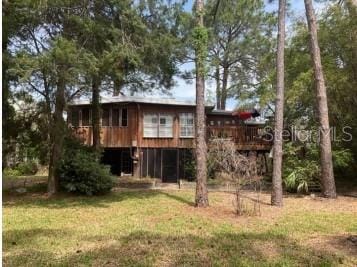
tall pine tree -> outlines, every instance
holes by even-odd
[[[205,95],[204,97],[205,89],[205,61],[207,53],[207,37],[208,39],[207,31],[204,25],[203,17],[204,13],[204,5],[203,0],[196,0],[195,12],[196,20],[196,26],[193,31],[193,36],[196,59],[195,57],[196,71],[196,149],[195,147],[196,155],[196,193],[195,202],[197,207],[206,207],[209,205],[207,187],[207,167],[206,163],[207,153],[207,149],[205,137],[206,132],[205,109]]]
[[[304,0],[305,2],[306,15],[308,24],[310,41],[310,52],[313,65],[314,75],[316,86],[316,92],[318,111],[319,126],[320,152],[321,175],[322,191],[323,195],[328,198],[337,198],[334,176],[333,169],[332,155],[330,131],[329,121],[326,89],[324,76],[321,62],[320,49],[318,42],[317,31],[317,23],[312,4],[312,0]]]
[[[283,206],[282,178],[282,158],[283,154],[282,150],[283,142],[282,137],[283,127],[284,105],[284,70],[285,72],[284,63],[285,35],[285,20],[286,0],[279,0],[278,28],[278,35],[277,58],[276,62],[277,76],[276,94],[275,115],[274,135],[273,158],[273,168],[272,187],[271,204],[277,206]]]

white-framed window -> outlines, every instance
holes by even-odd
[[[173,137],[173,116],[169,114],[159,114],[159,137]]]
[[[172,138],[173,136],[173,115],[169,114],[146,113],[145,113],[144,116],[144,120],[143,127],[144,125],[143,137],[150,138],[162,137],[167,138]]]
[[[194,136],[194,117],[193,113],[180,113],[180,137],[193,138]]]
[[[144,127],[143,136],[146,137],[158,137],[158,114],[155,114],[148,113],[144,114],[144,121],[143,123]]]

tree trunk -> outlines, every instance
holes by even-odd
[[[220,79],[220,73],[219,64],[218,66],[217,64],[215,73],[216,89],[216,109],[219,110],[221,109],[221,96]]]
[[[313,64],[314,74],[315,79],[319,121],[320,147],[320,156],[322,191],[323,195],[328,198],[337,198],[333,169],[332,156],[329,121],[328,114],[328,109],[326,89],[325,84],[321,61],[320,52],[317,35],[317,23],[312,4],[312,0],[305,0],[305,6],[310,38],[310,52]]]
[[[347,9],[350,17],[353,18],[357,18],[357,0],[348,0],[346,4]],[[356,46],[351,52],[351,59],[350,57],[351,66],[353,73],[353,75],[356,82],[357,80],[357,51]],[[357,42],[357,32],[356,28],[353,29],[355,29],[350,36],[350,43],[352,44],[356,44]]]
[[[7,167],[8,163],[8,159],[7,155],[8,150],[7,148],[10,135],[7,133],[7,129],[10,119],[10,109],[11,109],[9,101],[9,94],[10,96],[9,87],[10,79],[9,75],[8,70],[11,64],[10,59],[10,54],[8,50],[9,38],[10,32],[9,34],[9,29],[8,24],[3,23],[2,42],[2,79],[3,77],[2,86],[2,135],[2,147],[3,145],[2,154],[2,160],[3,168]],[[3,7],[2,12],[3,18],[8,17],[10,12],[8,2],[3,2]]]
[[[225,110],[226,106],[227,92],[228,78],[228,74],[229,72],[228,67],[224,67],[223,70],[222,88],[221,93],[221,109],[224,110]]]
[[[59,74],[57,85],[56,97],[55,102],[55,108],[52,127],[51,142],[51,151],[49,168],[48,181],[48,193],[50,196],[56,194],[59,189],[59,182],[57,170],[62,157],[64,136],[65,132],[65,122],[63,118],[63,113],[65,105],[65,81],[61,74]]]
[[[284,59],[285,25],[285,18],[286,0],[279,0],[278,31],[277,58],[277,77],[276,100],[275,115],[274,136],[273,159],[273,168],[272,187],[271,204],[275,206],[283,206],[282,178],[282,157],[283,153],[282,149],[283,145],[282,134],[283,129],[284,97]]]
[[[92,83],[92,120],[93,140],[93,147],[96,151],[100,152],[100,98],[99,87],[100,85],[98,77],[94,77]]]
[[[204,61],[205,59],[203,55],[206,48],[206,44],[197,44],[196,51],[196,120],[196,194],[195,203],[197,207],[206,207],[210,204],[208,203],[207,180],[207,169],[206,162],[207,150],[205,136],[205,104],[204,93],[205,89],[204,78]],[[197,26],[199,30],[204,29],[203,18],[203,0],[196,0],[196,6]]]
[[[2,53],[3,57],[2,74],[3,80],[2,85],[3,83],[2,94],[2,129],[3,137],[2,142],[3,148],[2,153],[3,151],[2,164],[3,164],[2,168],[3,168],[7,167],[8,163],[7,150],[7,140],[8,142],[7,133],[4,131],[7,131],[8,122],[9,118],[9,110],[10,104],[8,100],[9,96],[9,79],[8,75],[9,59],[9,54],[7,50],[8,42],[8,38],[5,33],[3,36],[2,45]],[[5,7],[4,10],[6,10]]]
[[[52,115],[51,104],[50,94],[49,90],[48,85],[49,84],[45,83],[45,101],[46,119],[47,117],[46,126],[46,132],[47,130],[46,140],[48,147],[48,148],[51,148],[51,139],[52,141],[51,133],[51,129],[53,121]],[[44,163],[48,164],[50,160],[51,154],[49,149],[48,150],[46,156],[46,162]]]

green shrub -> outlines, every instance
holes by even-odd
[[[309,192],[311,185],[320,185],[320,178],[319,180],[320,172],[319,147],[316,143],[301,145],[303,144],[294,144],[290,142],[284,145],[283,181],[286,189],[291,192]],[[350,166],[353,161],[352,153],[347,149],[336,146],[333,149],[333,161],[334,171],[344,169]]]
[[[353,165],[353,155],[349,149],[337,148],[339,149],[335,148],[333,150],[333,164],[335,169],[341,169],[345,170],[345,168],[348,168],[352,163]]]
[[[20,176],[21,174],[17,169],[5,168],[3,171],[3,175],[6,176]]]
[[[27,162],[22,162],[20,163],[16,166],[12,168],[6,168],[4,169],[3,174],[6,176],[17,176],[28,175],[32,175],[36,174],[38,170],[38,166],[36,162],[32,161],[25,161]]]
[[[288,175],[284,177],[284,183],[288,191],[307,192],[309,192],[311,185],[315,184],[319,184],[318,179],[319,171],[320,171],[319,167],[316,162],[312,161],[311,162],[307,161],[304,161],[305,164],[302,164],[302,166],[296,166],[294,170],[291,171]]]
[[[103,194],[110,191],[114,184],[109,167],[99,163],[99,155],[90,148],[89,147],[85,147],[72,140],[67,140],[66,142],[63,159],[58,170],[59,178],[60,176],[60,185],[62,189],[68,192],[73,192],[81,194],[92,195]]]
[[[320,166],[319,168],[318,153],[317,146],[315,145],[308,147],[291,143],[285,143],[284,148],[283,180],[286,190],[292,192],[309,192],[310,189],[309,186],[315,184],[319,184]]]
[[[28,162],[23,162],[18,164],[15,169],[21,174],[19,175],[32,175],[36,174],[38,170],[38,166],[36,162],[30,161],[26,161]]]

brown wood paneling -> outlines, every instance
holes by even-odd
[[[273,141],[269,141],[264,134],[264,127],[260,126],[226,126],[222,127],[216,126],[209,126],[208,129],[208,141],[214,138],[221,138],[229,140],[234,141],[236,145],[238,150],[270,150]]]
[[[161,148],[192,148],[194,143],[194,138],[181,138],[180,136],[179,113],[195,113],[195,107],[174,106],[162,105],[157,105],[141,104],[139,113],[139,132],[138,130],[139,138],[139,142],[141,147]],[[143,138],[143,121],[144,113],[167,113],[173,115],[173,138]]]
[[[133,145],[133,141],[136,141],[137,137],[137,109],[136,104],[129,103],[131,104],[107,104],[103,105],[103,108],[127,108],[128,112],[128,126],[123,127],[121,126],[105,126],[101,127],[101,143],[104,148],[117,147],[130,147]],[[72,127],[76,136],[86,145],[92,145],[92,126],[81,127],[83,126],[79,126],[77,127]],[[85,106],[77,106],[75,107],[71,107],[71,110],[83,108]]]
[[[179,117],[180,113],[195,113],[195,107],[191,106],[177,106],[150,104],[144,104],[130,103],[124,104],[106,104],[102,107],[109,108],[127,108],[128,112],[128,126],[124,127],[118,126],[109,126],[101,127],[101,143],[104,148],[127,147],[150,148],[194,148],[194,138],[180,138],[180,130]],[[207,114],[207,135],[208,141],[210,137],[221,138],[228,138],[234,141],[239,149],[248,150],[269,150],[272,144],[262,139],[262,127],[258,126],[251,126],[241,125],[238,118],[230,115],[213,114]],[[173,115],[173,138],[143,138],[143,119],[144,113],[168,113]],[[78,127],[72,127],[76,136],[85,144],[92,145],[92,130],[90,126],[83,127],[80,122]],[[69,115],[73,109],[79,109],[86,106],[75,106],[70,108]],[[214,126],[209,125],[210,121],[214,121]],[[217,126],[217,121],[221,121],[221,125]],[[226,124],[225,121],[231,121],[230,125]],[[235,125],[231,124],[234,120]],[[109,116],[111,117],[111,111]]]

